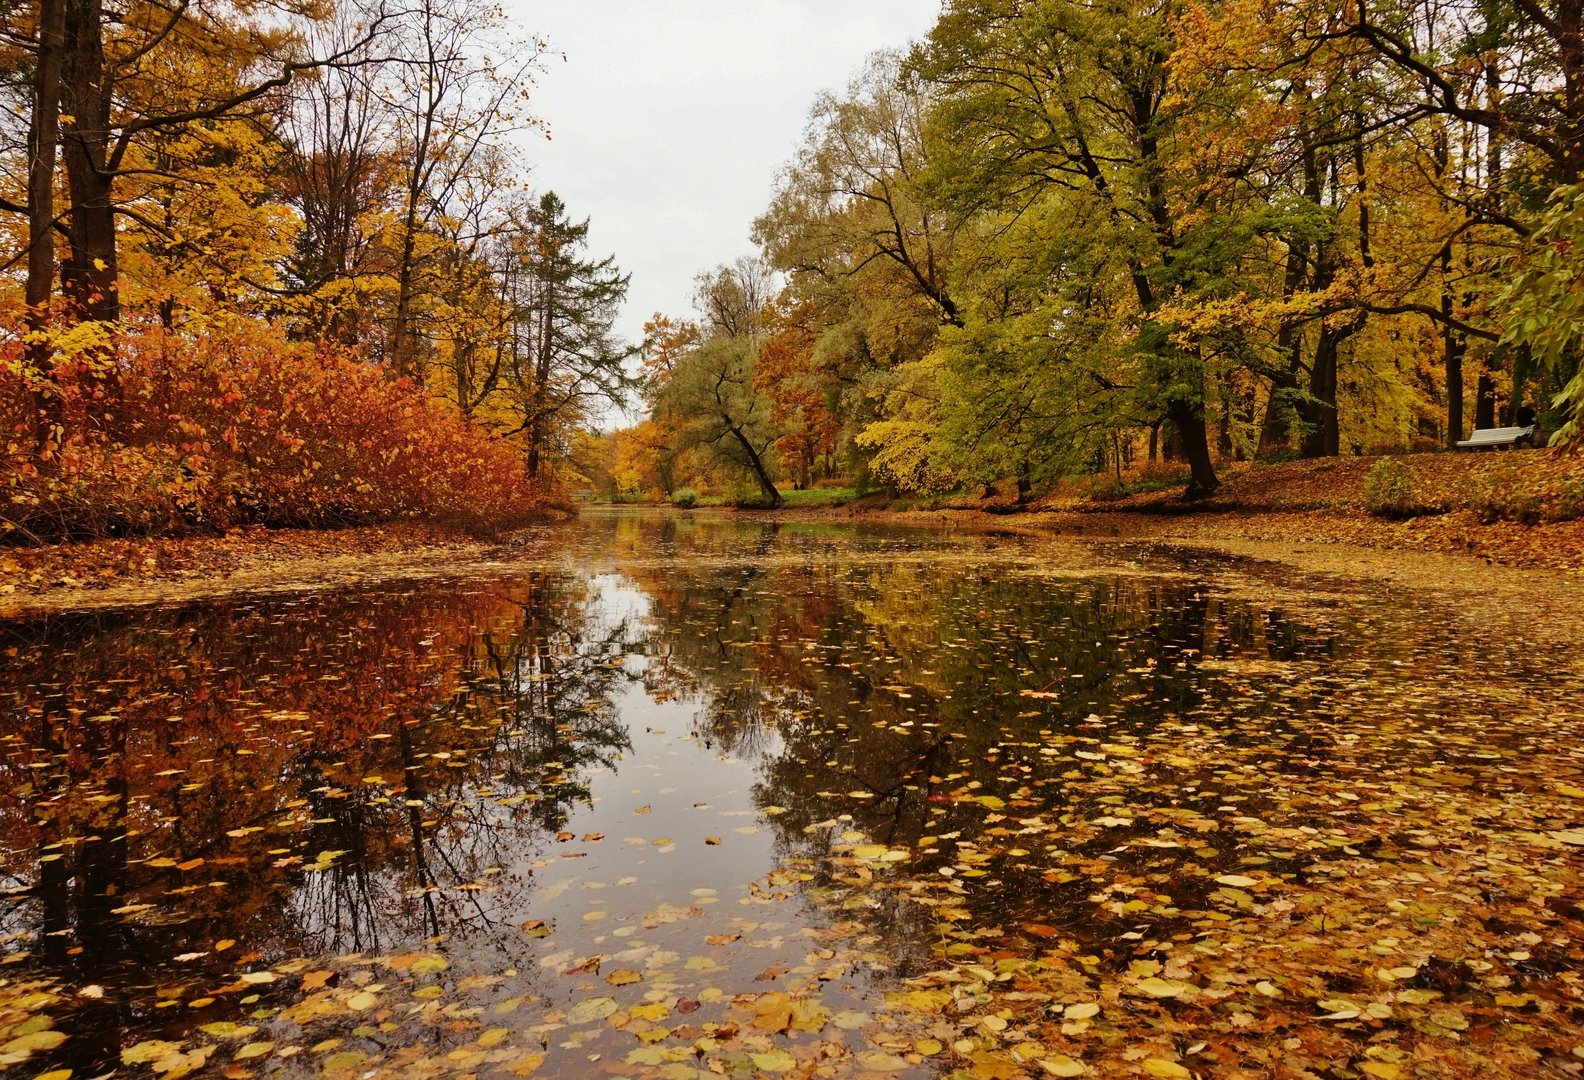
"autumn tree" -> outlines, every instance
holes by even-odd
[[[1201,358],[1177,346],[1158,309],[1177,289],[1198,287],[1214,269],[1206,260],[1222,257],[1202,219],[1182,214],[1189,198],[1175,133],[1185,103],[1168,95],[1173,38],[1167,9],[1099,10],[1059,0],[1034,3],[965,2],[949,4],[913,66],[940,94],[940,139],[932,164],[937,190],[956,204],[1017,214],[1046,198],[1066,201],[1110,256],[1105,272],[1131,289],[1134,309],[1125,316],[1137,329],[1128,354],[1137,361],[1134,394],[1159,408],[1177,429],[1192,472],[1188,495],[1205,496],[1218,486],[1206,430],[1207,373]]]
[[[320,14],[311,7],[285,8],[286,21],[241,9],[187,5],[136,4],[124,11],[107,9],[101,0],[66,0],[61,88],[61,135],[69,204],[67,224],[68,253],[60,270],[61,290],[74,311],[85,319],[115,321],[121,309],[117,218],[139,215],[119,194],[127,179],[147,166],[137,158],[151,136],[205,125],[212,132],[250,123],[278,108],[280,91],[304,72],[347,60],[349,52],[309,57],[293,22]],[[226,58],[214,66],[213,77],[194,61]]]
[[[285,307],[302,334],[349,344],[366,341],[378,348],[389,326],[378,300],[391,280],[390,246],[381,240],[396,219],[398,158],[391,116],[380,90],[376,61],[383,55],[384,37],[369,39],[364,25],[369,13],[347,4],[310,29],[308,39],[316,51],[347,54],[348,63],[326,67],[294,82],[279,131],[283,154],[279,166],[281,195],[301,221],[293,250],[284,263],[284,276],[292,297]]]
[[[697,276],[694,303],[702,319],[697,327],[658,316],[649,323],[658,331],[647,348],[652,419],[673,433],[672,453],[700,452],[717,465],[751,476],[764,500],[774,507],[783,501],[773,479],[773,448],[782,433],[758,378],[759,353],[765,342],[767,311],[774,283],[771,270],[757,258],[745,257]]]
[[[484,0],[422,0],[394,28],[395,63],[385,66],[390,76],[377,87],[381,103],[394,119],[398,191],[397,219],[392,230],[394,292],[387,360],[399,374],[422,377],[414,310],[421,296],[420,277],[427,257],[425,235],[451,207],[456,194],[482,154],[508,131],[532,121],[521,109],[545,45],[542,40],[519,40],[508,29],[503,11]]]
[[[764,499],[772,506],[779,505],[783,499],[773,480],[771,450],[780,435],[768,402],[756,385],[756,343],[746,337],[712,336],[685,355],[660,394],[656,412],[679,432],[679,447],[703,449],[714,461],[751,475]]]
[[[900,52],[875,53],[842,94],[821,94],[813,104],[803,139],[777,182],[768,209],[755,220],[754,236],[769,263],[787,276],[779,328],[762,357],[761,381],[778,401],[778,412],[789,421],[788,447],[805,470],[815,453],[841,453],[860,467],[867,453],[856,448],[855,437],[876,420],[892,371],[928,352],[940,327],[962,321],[949,279],[959,218],[924,192],[921,182],[927,165],[924,130],[931,105],[924,84],[904,70]]]

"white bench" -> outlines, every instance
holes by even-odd
[[[1536,429],[1534,425],[1478,429],[1473,431],[1470,438],[1456,442],[1456,447],[1472,449],[1504,447],[1516,447],[1522,444],[1532,444]]]

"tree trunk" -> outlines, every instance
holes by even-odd
[[[55,273],[54,230],[54,185],[60,135],[59,125],[61,80],[65,25],[65,0],[40,0],[39,44],[34,83],[33,110],[29,133],[28,212],[28,265],[25,289],[26,318],[29,337],[23,358],[30,379],[40,379],[48,373],[53,350],[47,337]],[[29,387],[33,407],[31,421],[37,422],[34,438],[41,446],[58,417],[49,397]]]
[[[760,455],[740,428],[733,423],[728,415],[722,412],[722,418],[731,434],[746,454],[752,471],[760,487],[762,494],[769,500],[772,507],[778,507],[783,503],[783,499],[770,477]]]
[[[411,316],[413,284],[413,262],[415,253],[416,201],[410,198],[405,224],[397,277],[397,294],[390,343],[390,363],[397,377],[415,377],[421,382],[421,376],[411,358],[412,348],[408,326]]]
[[[71,118],[65,127],[62,147],[70,196],[69,238],[70,254],[60,267],[62,292],[77,317],[86,320],[115,321],[120,317],[115,219],[111,193],[113,175],[108,167],[111,90],[104,60],[101,0],[65,0],[64,43],[61,83],[63,111]]]
[[[1489,369],[1481,369],[1476,384],[1475,429],[1496,428],[1495,382]]]
[[[1202,410],[1184,401],[1174,400],[1168,404],[1168,413],[1174,429],[1181,439],[1182,451],[1190,466],[1190,482],[1184,494],[1184,499],[1193,500],[1203,498],[1213,493],[1219,485],[1210,454],[1207,428]]]
[[[47,329],[54,282],[54,185],[60,135],[60,99],[65,27],[65,0],[40,0],[39,46],[34,81],[33,111],[29,133],[28,212],[28,266],[25,293],[28,329],[39,336]],[[36,375],[48,370],[49,344],[41,338],[30,341],[27,350],[28,365]]]
[[[1307,424],[1300,451],[1305,458],[1336,456],[1339,452],[1339,432],[1336,401],[1338,351],[1344,332],[1321,326],[1310,371],[1310,400],[1298,410]]]

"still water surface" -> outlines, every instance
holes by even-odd
[[[1225,900],[1209,877],[1232,870],[1298,876],[1318,858],[1293,840],[1304,828],[1343,847],[1395,813],[1292,792],[1368,782],[1381,768],[1444,775],[1498,802],[1535,784],[1499,762],[1506,753],[1577,772],[1575,751],[1545,741],[1541,721],[1577,708],[1575,677],[1514,634],[1471,655],[1466,627],[1386,597],[1340,591],[1310,600],[1233,566],[1115,560],[1029,538],[608,513],[563,528],[549,555],[456,579],[60,616],[0,626],[0,927],[12,1038],[47,1028],[65,1033],[11,1059],[22,1074],[166,1074],[355,1075],[382,1064],[398,1075],[566,1075],[779,1071],[779,1051],[927,1076],[941,1069],[878,1010],[914,975],[938,965],[942,912],[960,926],[1031,929],[1106,964]],[[1096,893],[1095,859],[1119,877],[1171,883],[1171,907],[1137,901],[1139,888]],[[1227,844],[1215,821],[1263,821]],[[911,884],[884,887],[904,861]],[[765,1001],[792,1011],[766,1022]]]

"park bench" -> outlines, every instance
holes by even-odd
[[[1534,425],[1478,429],[1473,431],[1470,438],[1456,442],[1458,448],[1477,449],[1503,447],[1516,447],[1523,444],[1532,444],[1536,429]]]

